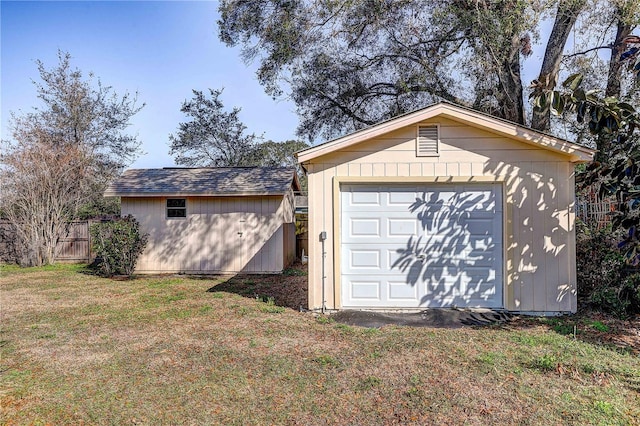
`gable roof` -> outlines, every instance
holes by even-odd
[[[104,194],[106,196],[136,197],[173,196],[232,196],[265,195],[283,195],[291,188],[299,191],[300,185],[294,168],[266,167],[222,167],[218,168],[173,168],[151,169],[128,169],[108,187]]]
[[[443,117],[498,134],[529,144],[567,155],[572,162],[587,162],[592,160],[596,151],[578,144],[537,131],[533,129],[468,108],[445,101],[441,101],[425,108],[396,117],[350,134],[301,151],[296,154],[299,162],[304,163],[313,159],[393,131],[414,124],[439,116]]]

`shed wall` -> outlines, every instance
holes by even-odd
[[[340,248],[336,238],[340,233],[337,218],[339,214],[339,182],[373,182],[433,182],[450,180],[503,182],[505,207],[504,228],[504,244],[505,308],[512,311],[531,312],[575,312],[576,304],[573,164],[569,162],[567,156],[440,117],[419,124],[440,124],[440,155],[436,157],[416,157],[415,152],[416,124],[315,159],[307,164],[309,192],[309,307],[314,309],[322,307],[322,249],[318,237],[321,231],[327,231],[325,266],[326,308],[340,309],[339,266],[335,264]]]
[[[143,273],[177,272],[194,273],[276,273],[282,271],[290,255],[284,253],[284,233],[285,211],[289,209],[287,197],[277,196],[256,197],[187,197],[187,218],[166,218],[166,197],[122,198],[122,215],[132,214],[141,224],[142,231],[149,234],[149,242],[137,265],[136,272]]]

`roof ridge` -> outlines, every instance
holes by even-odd
[[[160,168],[140,169],[136,170],[154,170],[152,169],[161,170],[190,170],[209,169],[213,170],[218,169],[294,169],[294,166],[213,166],[191,167],[169,166]]]

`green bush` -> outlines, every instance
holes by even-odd
[[[640,313],[640,273],[634,273],[623,279],[617,284],[595,289],[591,295],[591,302],[605,311],[613,314],[619,317],[624,318],[634,314]]]
[[[609,286],[613,283],[621,282],[626,266],[625,259],[616,248],[621,236],[613,232],[608,228],[597,230],[592,229],[580,221],[576,221],[577,230],[576,239],[576,256],[578,287],[578,295],[584,302],[589,299],[594,290]]]
[[[97,267],[100,274],[104,276],[123,275],[131,276],[134,272],[136,263],[138,258],[145,248],[148,238],[148,234],[141,235],[139,224],[133,216],[129,215],[128,216],[107,222],[93,224],[90,229],[92,241],[92,247],[99,259]]]
[[[578,220],[577,225],[577,249],[576,254],[578,290],[578,297],[582,303],[586,303],[597,309],[610,313],[623,318],[636,313],[640,313],[640,273],[631,273],[623,255],[619,252],[618,245],[622,238],[621,234],[614,232],[609,228],[594,230]]]

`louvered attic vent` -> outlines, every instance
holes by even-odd
[[[439,155],[439,130],[438,126],[418,126],[418,135],[417,139],[416,152],[417,156],[435,156]]]

